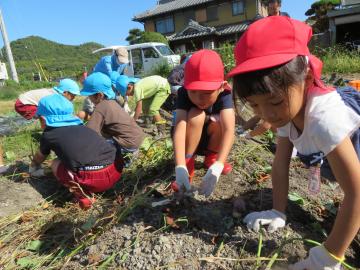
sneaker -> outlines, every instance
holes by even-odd
[[[205,156],[204,164],[206,168],[208,168],[214,163],[217,161],[217,153],[213,152],[208,152]],[[225,161],[224,166],[222,173],[224,175],[226,175],[232,171],[232,165],[226,162]]]
[[[93,203],[95,203],[96,199],[94,198],[88,198],[87,197],[78,199],[77,200],[81,209],[83,210],[87,210],[91,208]]]

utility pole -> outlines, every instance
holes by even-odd
[[[12,79],[16,82],[18,83],[19,81],[15,65],[11,49],[7,34],[6,30],[5,25],[2,14],[1,9],[0,10],[0,27],[3,39],[4,45],[6,50],[7,56],[9,63],[11,74]]]

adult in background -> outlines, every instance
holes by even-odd
[[[97,63],[94,68],[92,72],[100,72],[108,76],[114,83],[116,80],[119,75],[123,75],[126,71],[129,62],[127,49],[123,47],[120,47],[116,49],[112,55],[103,56]],[[94,111],[95,106],[88,97],[84,99],[82,110],[76,115],[87,122]],[[125,105],[127,103],[125,99]],[[127,105],[127,111],[129,110]]]
[[[290,15],[286,12],[284,12],[280,11],[281,7],[281,0],[269,0],[268,3],[268,16],[283,16],[290,17]]]
[[[123,47],[120,47],[116,49],[112,55],[108,55],[101,58],[97,63],[94,68],[93,72],[100,72],[105,74],[109,76],[110,77],[112,71],[117,71],[121,76],[125,72],[129,62],[127,49]]]

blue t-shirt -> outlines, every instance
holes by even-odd
[[[214,104],[208,108],[204,110],[207,115],[215,114],[219,114],[221,110],[233,108],[232,96],[230,91],[226,91],[221,92],[218,97]],[[178,91],[177,104],[176,108],[179,109],[186,110],[184,111],[188,111],[192,108],[197,106],[196,105],[192,103],[189,97],[186,89],[182,87]]]
[[[100,72],[105,74],[109,76],[112,71],[117,71],[121,75],[123,74],[128,64],[118,64],[116,60],[116,56],[114,55],[107,55],[109,56],[105,56],[100,59],[95,66],[93,71],[96,72]]]

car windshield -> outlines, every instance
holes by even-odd
[[[168,46],[164,45],[158,45],[160,46],[155,46],[156,48],[163,56],[174,55],[174,51],[173,53],[172,51]]]

